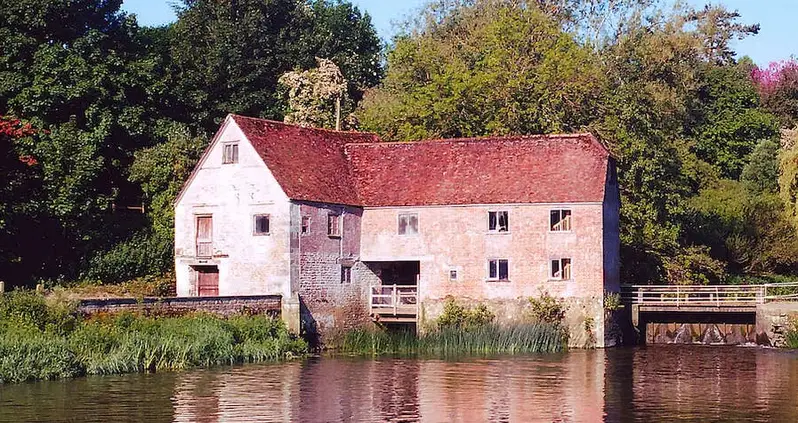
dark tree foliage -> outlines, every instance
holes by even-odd
[[[333,59],[350,83],[350,98],[359,99],[363,90],[376,84],[381,77],[380,42],[368,16],[349,3],[318,0],[308,3],[296,0],[240,0],[231,2],[211,0],[186,0],[178,10],[178,20],[170,30],[174,77],[179,95],[185,103],[188,121],[210,132],[215,130],[219,123],[229,112],[280,120],[285,112],[285,103],[278,90],[277,80],[283,73],[296,69],[307,69],[316,66],[315,57]]]

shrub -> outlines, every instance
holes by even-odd
[[[530,300],[532,319],[537,322],[557,324],[561,324],[565,316],[565,307],[561,302],[547,293],[548,292],[541,291],[540,298],[531,297]]]
[[[101,281],[103,283],[113,283],[137,278],[150,275],[160,275],[172,269],[174,257],[173,253],[174,249],[173,238],[159,232],[151,231],[144,231],[136,234],[126,240],[119,243],[109,250],[101,253],[91,258],[87,269],[80,277],[85,280]]]
[[[489,324],[495,319],[495,315],[483,304],[479,304],[473,309],[467,308],[459,304],[452,298],[447,298],[443,311],[436,322],[439,329],[452,328],[469,328],[483,326]]]
[[[623,306],[621,299],[620,293],[614,292],[605,291],[604,298],[604,309],[611,312],[616,311],[624,307]]]

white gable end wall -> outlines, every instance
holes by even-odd
[[[219,296],[277,294],[290,295],[290,255],[289,251],[290,201],[256,151],[232,119],[228,117],[223,127],[202,159],[175,206],[175,262],[178,296],[197,296],[196,266],[217,266],[219,271]],[[212,216],[213,234],[213,258],[198,258],[196,252],[197,216]],[[254,215],[269,214],[270,235],[254,235]],[[238,142],[238,164],[223,164],[223,145]]]

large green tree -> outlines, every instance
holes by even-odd
[[[380,57],[381,44],[368,16],[349,3],[318,0],[310,2],[295,0],[242,0],[231,2],[211,0],[185,0],[178,10],[178,20],[170,30],[171,47],[174,75],[180,97],[184,100],[187,111],[187,120],[211,132],[228,112],[281,120],[287,106],[278,90],[278,77],[289,71],[315,67],[315,57],[330,59],[339,66],[344,76],[350,83],[350,98],[359,99],[363,90],[378,83],[382,73]]]

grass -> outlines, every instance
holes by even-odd
[[[436,329],[418,336],[411,332],[389,332],[381,330],[358,329],[344,333],[337,341],[333,342],[334,348],[339,353],[365,355],[410,354],[445,356],[535,353],[553,353],[565,350],[568,337],[560,325],[548,323],[525,323],[527,324],[506,325],[488,324],[465,328],[455,327]]]
[[[76,313],[73,305],[44,298],[34,293],[26,292],[15,292],[0,296],[0,383],[22,382],[27,380],[56,379],[87,375],[180,370],[195,367],[281,360],[304,355],[307,350],[307,344],[289,333],[281,321],[260,315],[223,318],[203,313],[196,313],[171,317],[153,317],[129,312],[84,319]]]

